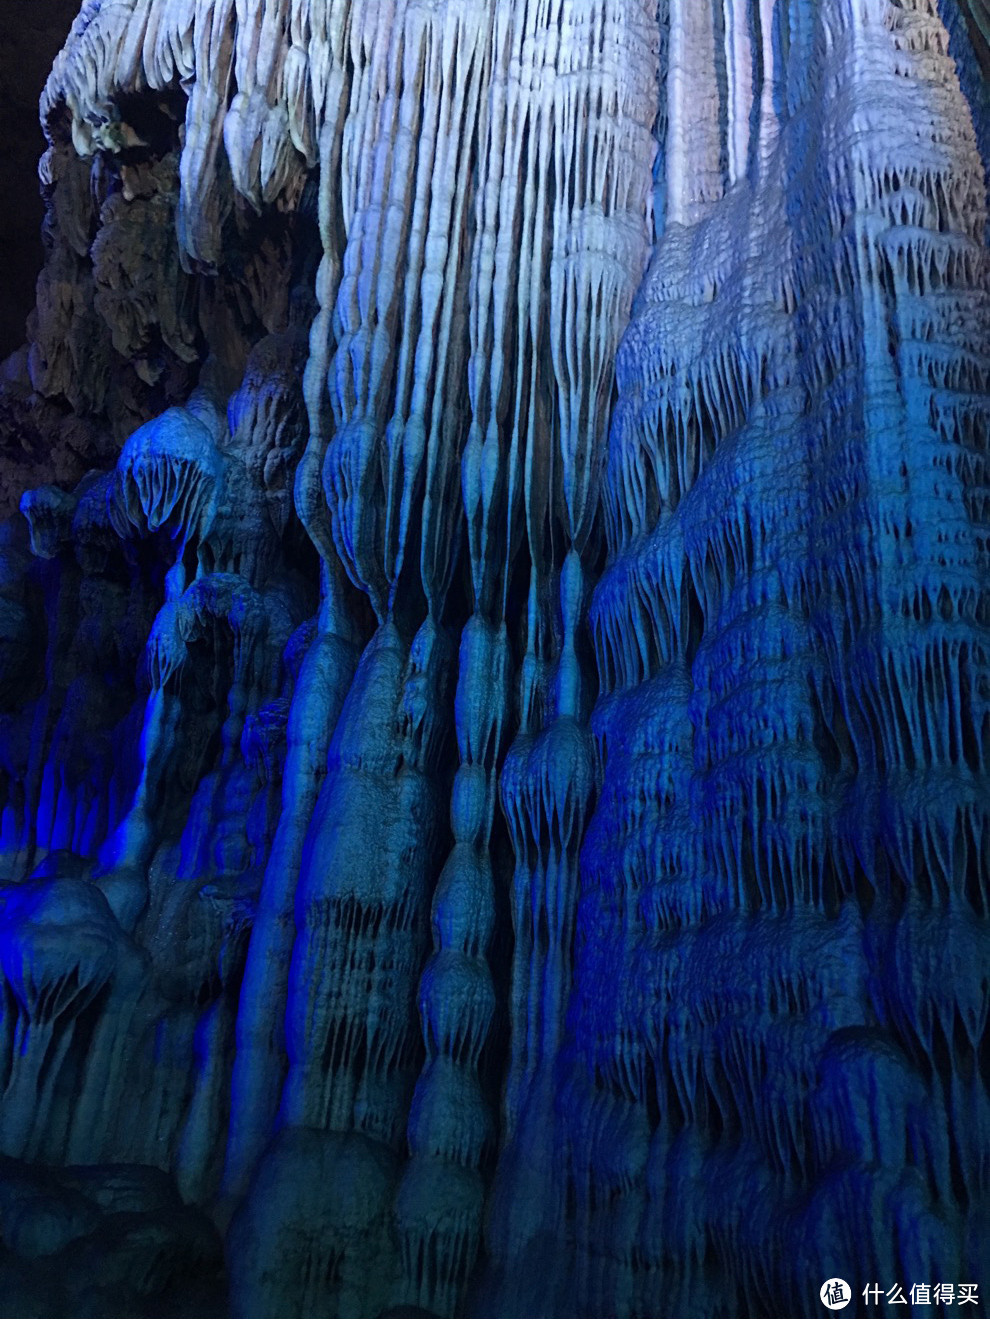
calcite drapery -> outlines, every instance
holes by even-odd
[[[981,15],[950,0],[735,3],[415,0],[88,0],[43,96],[52,238],[28,370],[9,386],[21,411],[60,398],[117,444],[113,471],[29,492],[4,544],[3,1073],[2,1149],[16,1159],[159,1165],[226,1230],[231,1300],[238,1311],[332,1314],[414,1305],[432,1312],[699,1314],[807,1311],[825,1275],[979,1279],[988,1172],[985,551],[982,486],[988,424],[986,196],[978,125]]]
[[[657,1114],[646,1180],[621,1251],[602,1252],[593,1208],[631,1197],[614,1144],[576,1152],[589,1202],[584,1249],[599,1261],[592,1307],[605,1309],[618,1290],[636,1312],[649,1306],[651,1277],[675,1282],[674,1312],[771,1310],[784,1292],[799,1313],[814,1308],[819,1279],[855,1260],[861,1272],[935,1280],[947,1257],[978,1274],[983,1258],[944,1221],[947,1165],[968,1171],[958,1210],[981,1201],[971,1175],[984,1159],[945,1111],[955,1100],[955,1070],[974,1080],[966,1102],[982,1115],[987,1101],[976,1020],[960,1032],[946,1007],[948,1052],[914,1030],[924,962],[893,953],[922,920],[933,942],[960,951],[948,999],[986,994],[984,767],[986,548],[967,483],[981,452],[988,401],[984,175],[967,116],[933,5],[795,8],[787,34],[765,45],[763,95],[731,73],[739,35],[726,10],[727,101],[747,94],[758,109],[720,115],[717,100],[702,104],[710,149],[670,169],[668,226],[618,358],[619,393],[603,490],[611,556],[590,610],[604,692],[592,721],[605,763],[602,797],[585,842],[575,985],[595,986],[603,968],[623,960],[625,993],[607,1006],[587,991],[572,1019],[583,1105],[612,1108],[611,1128],[642,1160],[645,1115]],[[678,1226],[669,1210],[685,1179],[725,1187]],[[734,161],[749,157],[748,176],[733,187]],[[800,1276],[787,1274],[797,1240]],[[967,937],[950,935],[964,910]],[[634,1244],[650,1270],[635,1272]],[[906,1236],[891,1249],[890,1223]]]

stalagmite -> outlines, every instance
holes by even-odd
[[[990,25],[976,0],[85,0],[44,90],[46,255],[27,346],[0,367],[0,436],[11,456],[0,573],[0,1313],[310,1315],[813,1315],[822,1279],[984,1282],[990,1200],[987,561],[990,309],[986,244]]]

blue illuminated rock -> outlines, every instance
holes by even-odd
[[[990,1198],[990,848],[988,587],[990,311],[986,241],[987,24],[980,4],[895,0],[660,0],[327,0],[86,0],[42,97],[49,245],[30,348],[5,368],[4,407],[51,438],[0,556],[0,1311],[221,1308],[239,1315],[812,1315],[822,1280],[987,1281]],[[37,1259],[58,1268],[30,1294]]]

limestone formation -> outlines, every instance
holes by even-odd
[[[20,508],[0,534],[0,1312],[222,1309],[237,1315],[814,1315],[822,1280],[990,1284],[990,849],[988,575],[990,352],[986,165],[990,148],[990,24],[979,0],[85,0],[42,96],[47,254],[28,346],[3,366],[0,428],[24,438]]]

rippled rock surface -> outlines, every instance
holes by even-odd
[[[47,257],[27,346],[3,365],[0,431],[26,454],[2,481],[20,504],[0,536],[0,1310],[36,1314],[775,1316],[817,1314],[821,1281],[990,1284],[990,614],[990,291],[986,242],[990,51],[985,7],[951,0],[550,0],[86,0],[42,96]]]

